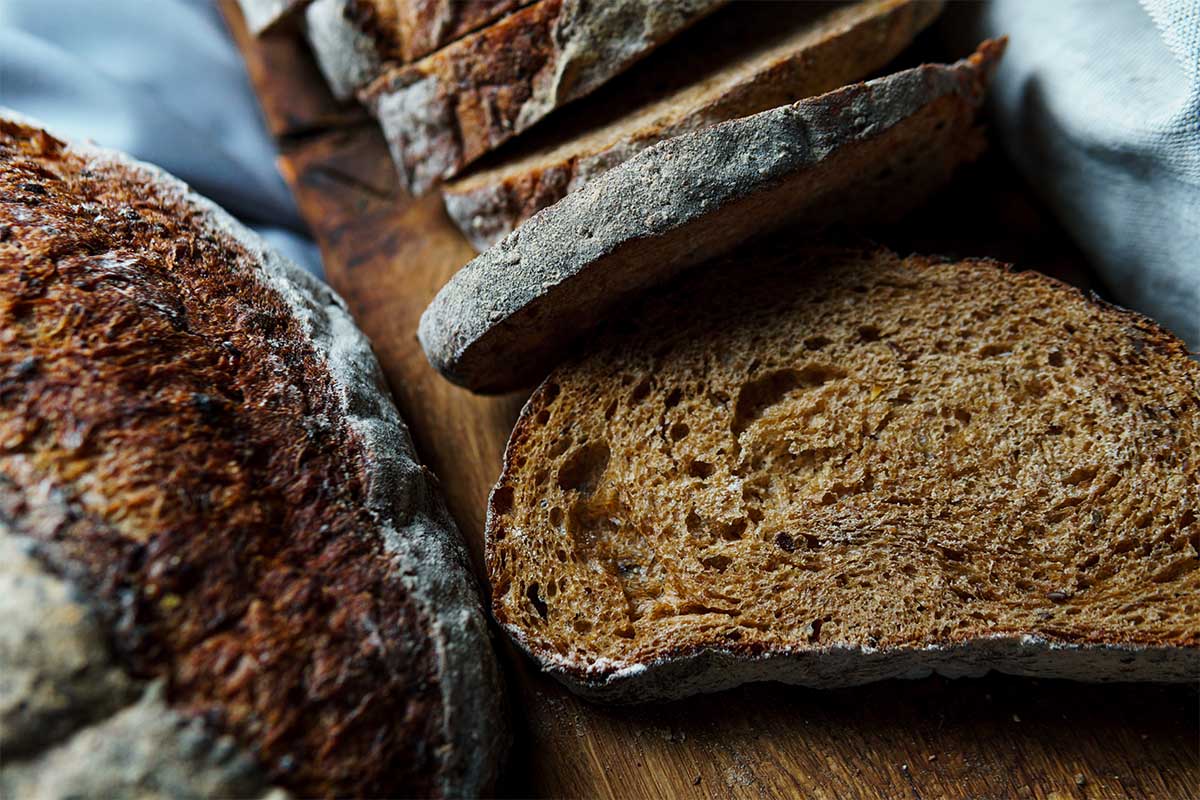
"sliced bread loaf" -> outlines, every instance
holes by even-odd
[[[1195,681],[1200,674],[1200,368],[1179,340],[1149,321],[1034,273],[1015,274],[991,261],[953,263],[880,251],[817,247],[742,255],[686,281],[611,324],[585,355],[555,370],[532,396],[515,427],[489,508],[487,554],[495,617],[538,663],[578,691],[601,700],[667,699],[767,678],[822,688],[897,676],[979,674],[987,670],[1090,680]]]
[[[498,164],[477,168],[442,187],[447,211],[478,251],[491,246],[534,213],[662,139],[820,94],[864,78],[896,57],[941,11],[941,3],[921,0],[869,0],[855,4],[772,2],[739,3],[704,21],[657,52],[638,67],[606,85],[568,115],[551,117],[515,144]]]
[[[361,90],[358,96],[379,120],[404,186],[419,195],[570,101],[587,94],[728,0],[605,0],[540,0],[410,65],[391,68]]]
[[[985,142],[975,123],[989,74],[1003,51],[1003,42],[985,42],[976,54],[953,65],[927,65],[666,140],[648,149],[541,212],[457,273],[437,295],[420,320],[419,337],[429,361],[450,379],[476,391],[501,391],[535,383],[576,339],[625,297],[725,251],[754,235],[790,221],[812,230],[829,224],[897,218],[946,181],[956,166],[980,153]]]
[[[335,96],[345,99],[380,73],[386,64],[405,64],[422,57],[490,23],[521,5],[526,5],[533,0],[406,0],[313,0],[306,12],[306,32],[317,61]]]

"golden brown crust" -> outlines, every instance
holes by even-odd
[[[421,631],[428,622],[405,591],[366,504],[364,457],[344,418],[330,376],[284,301],[248,268],[254,257],[228,237],[215,236],[196,223],[197,209],[116,164],[82,157],[40,130],[0,120],[0,513],[17,531],[41,541],[45,559],[90,591],[109,620],[118,651],[136,675],[166,677],[170,705],[230,733],[256,754],[273,779],[303,795],[431,794],[442,737],[434,655]],[[70,512],[48,516],[38,498],[48,492],[60,498]]]

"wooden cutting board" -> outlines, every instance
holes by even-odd
[[[1030,798],[1200,798],[1200,703],[1195,686],[1097,685],[996,676],[973,680],[891,681],[856,689],[820,691],[764,684],[664,705],[613,709],[584,703],[547,678],[500,638],[517,740],[500,791],[511,796],[595,797]],[[248,36],[233,0],[221,3],[281,152],[279,165],[322,252],[327,278],[345,298],[374,346],[423,458],[441,479],[451,509],[480,566],[485,498],[500,469],[502,451],[524,396],[478,398],[442,380],[426,362],[414,336],[419,315],[440,286],[475,253],[446,217],[437,194],[414,201],[398,187],[381,135],[359,110],[340,106],[329,97],[295,32],[284,31],[257,41]],[[878,236],[900,250],[993,256],[1045,271],[1075,284],[1092,287],[1084,262],[1017,182],[1007,164],[994,155],[970,170],[917,219]]]

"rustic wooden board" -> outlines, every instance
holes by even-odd
[[[975,680],[892,681],[857,689],[824,692],[763,684],[665,705],[615,709],[591,705],[573,697],[502,642],[518,741],[501,789],[512,796],[631,797],[1138,798],[1200,798],[1200,701],[1195,687],[1136,685],[1097,686],[996,676]],[[449,503],[479,566],[485,496],[499,472],[503,447],[523,397],[479,398],[450,385],[429,368],[414,337],[418,316],[438,287],[474,253],[445,216],[436,196],[413,201],[397,187],[382,138],[370,123],[331,102],[316,82],[304,49],[286,33],[257,42],[245,36],[233,0],[221,0],[273,130],[282,137],[280,165],[321,248],[328,280],[341,292],[372,341],[423,457],[442,480]],[[1009,258],[1080,285],[1091,285],[1083,261],[1010,176],[1008,166],[995,157],[972,169],[918,218],[878,236],[896,248]],[[981,197],[978,185],[997,187]]]

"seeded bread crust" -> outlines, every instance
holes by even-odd
[[[473,0],[467,3],[456,0],[313,0],[306,12],[306,33],[318,63],[336,98],[346,99],[377,76],[388,64],[405,64],[427,55],[467,34],[484,26],[532,0]]]
[[[757,234],[790,222],[810,231],[832,224],[896,218],[946,181],[956,166],[977,156],[985,142],[975,123],[988,79],[1004,49],[1004,41],[985,42],[976,54],[953,65],[926,65],[660,142],[541,212],[455,274],[422,315],[418,334],[428,360],[447,378],[476,392],[499,392],[529,385],[545,374],[575,340],[623,300]]]
[[[420,465],[368,344],[335,294],[185,184],[151,166],[91,145],[65,143],[9,111],[0,116],[6,203],[0,207],[0,255],[11,281],[0,295],[0,335],[7,343],[0,366],[7,407],[0,414],[0,543],[28,554],[14,580],[36,587],[17,600],[33,619],[24,648],[0,648],[0,674],[23,676],[0,686],[7,758],[1,781],[19,794],[146,791],[161,796],[246,794],[280,784],[306,796],[358,793],[474,796],[493,784],[506,741],[498,671],[464,550],[430,474]],[[58,313],[58,296],[79,298],[71,336],[109,320],[93,354],[63,350],[40,322]],[[55,379],[91,359],[114,403],[106,408],[78,395],[59,406],[60,389],[92,378]],[[75,461],[64,461],[51,436],[70,423],[83,432]],[[287,475],[273,492],[297,492],[286,506],[259,518],[274,495],[255,495]],[[196,386],[174,417],[159,415],[174,391]],[[294,566],[269,564],[289,547],[313,547]],[[291,466],[261,466],[262,454],[290,452]],[[162,364],[142,367],[138,354],[158,347]],[[174,460],[158,461],[154,444],[181,448]],[[161,340],[139,340],[139,325],[154,325]],[[335,608],[290,630],[311,608]],[[61,677],[64,664],[83,666],[68,682]],[[309,676],[292,686],[296,658]],[[321,753],[298,737],[319,734]],[[191,527],[201,519],[218,520],[209,531]],[[79,624],[48,628],[55,619],[80,619]],[[212,322],[230,326],[213,342]],[[253,646],[257,667],[238,655]],[[143,381],[159,387],[153,397],[142,394]],[[95,692],[78,675],[95,674]],[[98,449],[88,439],[116,437]],[[109,414],[129,415],[114,429]]]
[[[477,250],[486,250],[539,210],[550,205],[643,150],[664,139],[833,90],[863,78],[894,59],[941,11],[942,3],[919,0],[870,0],[846,5],[810,3],[742,3],[707,20],[658,51],[640,68],[608,84],[570,115],[552,118],[524,137],[502,162],[480,167],[446,184],[442,190],[447,212]]]
[[[644,530],[638,522],[612,510],[615,534],[589,530],[596,521],[573,522],[575,510],[554,510],[561,501],[549,496],[534,504],[539,491],[530,481],[543,479],[573,486],[567,497],[598,497],[599,485],[614,480],[612,471],[625,469],[624,453],[614,448],[598,467],[578,469],[571,454],[591,448],[595,432],[582,418],[603,413],[609,425],[622,424],[612,411],[624,402],[618,394],[632,391],[630,403],[661,379],[649,396],[661,398],[674,385],[670,398],[696,391],[660,366],[675,345],[649,333],[659,324],[674,318],[699,342],[724,328],[713,322],[703,323],[721,296],[745,310],[728,267],[716,266],[706,275],[691,276],[665,292],[627,310],[631,324],[614,318],[585,352],[555,370],[531,396],[515,426],[506,451],[502,473],[488,501],[487,549],[494,616],[511,638],[546,671],[578,693],[592,700],[620,703],[671,700],[697,693],[718,691],[749,682],[769,680],[819,688],[851,686],[889,678],[920,678],[935,672],[948,677],[976,677],[993,670],[1017,675],[1090,681],[1195,682],[1200,676],[1200,614],[1194,605],[1200,526],[1196,513],[1200,500],[1195,485],[1185,486],[1195,475],[1194,453],[1200,451],[1200,368],[1177,337],[1141,315],[1111,305],[1037,273],[1010,273],[1011,267],[991,261],[970,261],[954,264],[918,256],[904,260],[882,250],[874,257],[883,276],[877,281],[861,276],[862,290],[904,291],[920,282],[920,273],[955,270],[1003,275],[1003,280],[1050,298],[1051,305],[1018,309],[1050,324],[1065,326],[1063,349],[1037,354],[1059,369],[1070,369],[1074,359],[1087,356],[1092,344],[1070,341],[1079,335],[1066,311],[1102,320],[1108,334],[1097,350],[1112,348],[1114,358],[1126,360],[1128,369],[1141,369],[1148,354],[1172,371],[1168,404],[1156,405],[1162,398],[1138,397],[1148,418],[1163,420],[1167,431],[1184,442],[1175,452],[1182,465],[1179,476],[1165,465],[1149,483],[1140,475],[1132,478],[1156,515],[1153,520],[1134,523],[1143,528],[1115,540],[1114,553],[1154,547],[1141,597],[1130,595],[1125,612],[1155,620],[1170,607],[1176,623],[1172,633],[1149,635],[1128,627],[1118,630],[1072,623],[1073,591],[1051,592],[1035,601],[1044,608],[1028,630],[987,633],[968,630],[928,640],[898,644],[856,641],[823,635],[820,616],[796,640],[772,644],[726,635],[714,608],[676,610],[678,622],[669,624],[632,658],[594,652],[587,643],[587,634],[607,617],[608,586],[624,569],[618,560],[609,571],[597,543],[604,535],[630,540]],[[820,522],[794,519],[789,536],[736,529],[728,538],[766,538],[783,558],[800,557],[813,561],[807,569],[816,569],[822,557]],[[701,423],[681,410],[673,416],[669,407],[662,420],[660,432],[634,438],[646,449],[662,447],[656,435],[673,438],[682,425],[682,436],[695,435]],[[758,271],[761,264],[747,267],[747,280],[766,280],[778,297],[787,297],[807,281],[799,275],[785,278],[781,265]],[[803,266],[861,261],[862,255],[837,248],[819,250],[814,260],[786,255],[790,248],[780,244],[783,259]],[[567,428],[577,439],[545,450],[546,430],[563,422],[551,414],[556,405],[573,420]],[[888,346],[889,331],[878,329],[869,307],[863,309],[860,332],[868,346]],[[557,566],[570,565],[584,549],[598,554],[582,575],[564,572],[555,579],[555,556],[532,555],[539,549],[551,554],[558,548]],[[585,588],[573,587],[571,597],[587,597],[573,633],[561,634],[575,602],[566,596],[566,574]],[[739,601],[745,610],[754,607],[762,598],[745,594],[716,595],[693,586],[684,596],[722,597],[721,602]],[[949,551],[953,561],[986,571],[991,553]],[[845,302],[836,287],[854,280],[821,279],[817,292],[829,298],[831,310]],[[814,330],[802,349],[815,352],[829,345],[825,330]],[[729,351],[713,349],[712,372],[730,368]],[[898,587],[885,577],[863,593],[897,593]],[[655,557],[635,548],[637,562],[666,559],[674,568],[676,555],[660,553]],[[878,531],[890,529],[886,520],[863,519],[851,524]],[[767,331],[783,323],[767,312],[755,323]],[[692,635],[690,620],[706,620],[713,633]],[[613,382],[609,370],[628,370],[634,385]],[[1138,413],[1133,404],[1114,397],[1118,413]],[[714,392],[706,374],[692,372],[687,377]],[[717,556],[708,562],[723,573],[730,559]],[[652,528],[644,536],[693,536],[693,532],[660,533]],[[1077,479],[1078,467],[1065,480],[1069,483],[1090,480],[1090,470]],[[1173,539],[1180,548],[1173,555],[1157,548]],[[1177,504],[1174,508],[1154,507],[1168,493]],[[1093,523],[1110,511],[1098,505],[1090,512]],[[1119,457],[1094,449],[1083,451],[1102,460]],[[1096,567],[1095,556],[1079,553],[1085,568]],[[667,578],[664,592],[681,592],[674,578]],[[989,347],[980,351],[981,358],[1006,357]],[[704,563],[701,540],[696,540],[694,555]],[[630,638],[630,649],[647,633],[640,630]],[[908,359],[904,345],[888,354]],[[766,248],[756,254],[768,260],[778,257]],[[943,299],[978,300],[953,292]],[[1011,530],[995,531],[1000,540],[1015,535]],[[1060,507],[1072,509],[1079,499],[1068,498]],[[918,573],[904,582],[920,581],[928,577]],[[872,392],[886,394],[894,387],[882,386]],[[966,591],[987,591],[971,582]],[[700,476],[708,474],[713,465],[704,463]],[[801,430],[806,422],[798,420],[790,427]],[[655,506],[666,508],[670,501],[659,499]],[[664,309],[688,309],[669,316]],[[770,363],[772,357],[764,351],[761,361]],[[1120,465],[1105,464],[1119,475]],[[516,554],[518,550],[530,553],[528,560]],[[665,514],[658,526],[671,525]],[[550,524],[529,522],[548,517]],[[622,552],[620,545],[611,545],[611,552]],[[999,419],[982,424],[1005,424]],[[953,327],[943,332],[953,338]]]
[[[248,28],[255,35],[260,35],[293,16],[312,0],[238,0]]]
[[[581,0],[539,0],[484,29],[462,39],[413,64],[389,69],[359,92],[359,98],[380,122],[403,185],[414,194],[422,194],[444,179],[459,173],[466,165],[525,130],[557,108],[594,90],[643,56],[729,0],[683,0],[667,3],[650,0],[609,0],[601,4]]]

